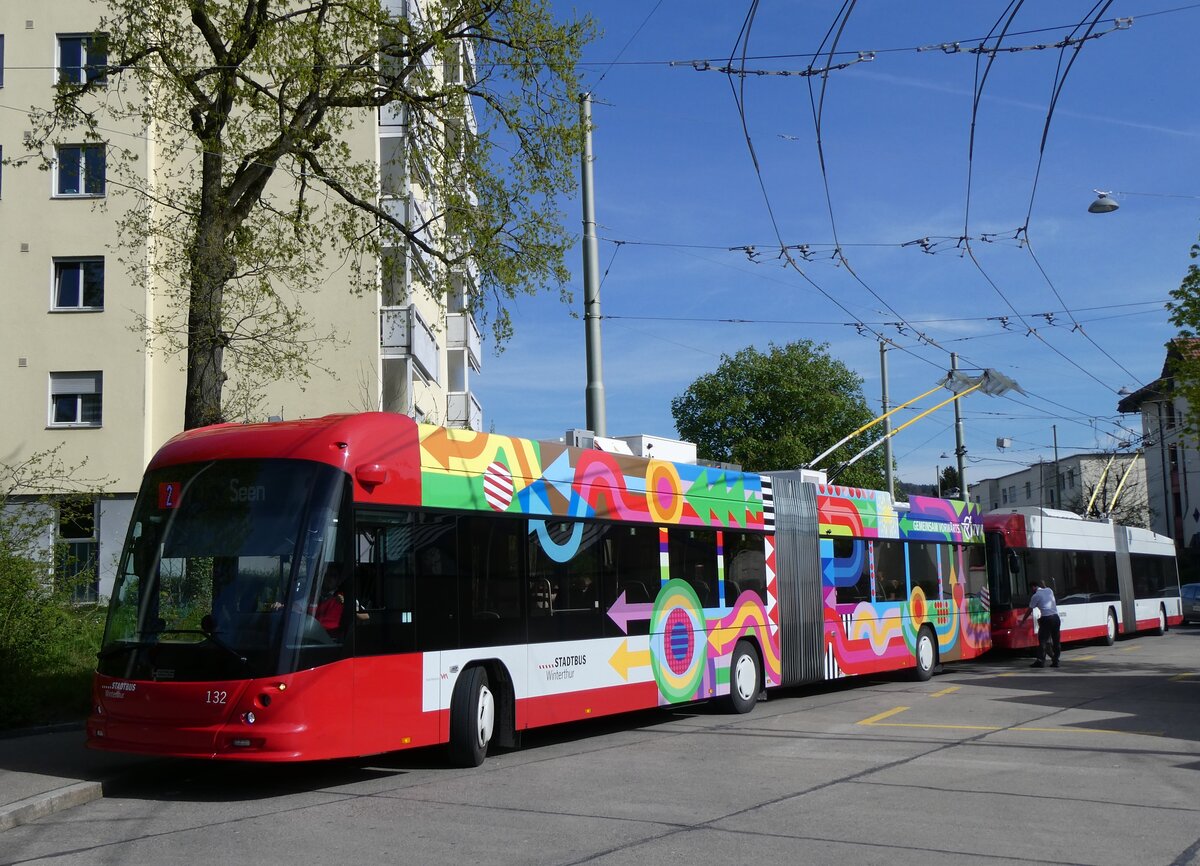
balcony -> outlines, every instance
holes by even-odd
[[[428,222],[429,218],[421,203],[415,197],[391,197],[383,198],[380,203],[383,210],[397,221],[402,223],[411,230],[419,240],[429,246],[433,246],[431,241]]]
[[[381,357],[385,359],[411,357],[420,372],[427,379],[437,382],[439,365],[439,348],[434,334],[413,305],[403,307],[381,307],[380,328]]]
[[[483,415],[482,406],[470,391],[463,392],[448,392],[447,397],[447,426],[452,427],[465,428],[477,431],[481,430],[483,425]]]
[[[466,350],[468,363],[474,371],[479,372],[481,368],[481,337],[473,317],[469,312],[447,314],[447,349],[452,350]]]

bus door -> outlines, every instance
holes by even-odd
[[[456,518],[449,516],[383,510],[359,512],[356,523],[355,608],[354,714],[358,746],[365,751],[436,742],[444,737],[439,725],[440,686],[437,675],[440,665],[425,665],[425,654],[458,646],[457,618],[458,577],[455,566]]]

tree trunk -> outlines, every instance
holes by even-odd
[[[201,206],[190,257],[190,293],[188,322],[187,381],[185,397],[184,428],[189,429],[223,422],[222,393],[226,376],[223,370],[223,352],[227,338],[221,326],[225,283],[233,276],[234,268],[226,243],[226,215],[221,183],[222,153],[208,150],[205,154],[202,171]]]

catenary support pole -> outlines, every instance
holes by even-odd
[[[965,501],[969,500],[965,471],[966,459],[966,448],[964,442],[963,424],[960,405],[956,400],[954,405],[957,467],[959,486],[959,498]],[[957,353],[951,353],[951,370],[955,372],[958,370],[958,362]]]
[[[893,498],[895,497],[892,447],[890,433],[891,427],[889,413],[889,378],[887,360],[887,343],[880,339],[881,391],[881,399],[884,421],[884,433],[885,439],[884,450],[886,489]]]
[[[580,96],[582,133],[584,137],[581,161],[581,175],[583,222],[584,313],[587,381],[585,399],[587,428],[599,436],[607,436],[605,402],[602,367],[598,253],[595,221],[591,119],[591,93],[584,93]]]

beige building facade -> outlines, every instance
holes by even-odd
[[[107,595],[143,468],[157,448],[183,428],[184,357],[153,343],[144,324],[162,311],[163,295],[129,276],[128,261],[118,261],[118,221],[133,202],[116,187],[107,146],[80,140],[57,141],[54,165],[47,172],[32,164],[0,167],[0,280],[8,303],[0,324],[0,402],[0,464],[17,465],[32,455],[51,451],[84,482],[100,482],[105,492],[96,502],[93,519],[61,522],[57,531],[82,564],[94,564],[98,577],[82,598]],[[308,417],[341,412],[391,410],[431,423],[482,429],[483,411],[471,385],[481,366],[481,337],[467,305],[474,275],[465,267],[448,298],[422,290],[423,263],[413,251],[397,247],[384,253],[397,267],[379,266],[376,292],[356,293],[333,259],[318,288],[299,299],[311,320],[338,340],[319,348],[310,380],[264,382],[261,416]],[[59,76],[86,75],[88,63],[103,62],[91,37],[98,24],[98,6],[89,0],[6,0],[0,4],[0,102],[7,116],[0,126],[0,157],[11,160],[25,155],[29,106],[49,106]],[[421,185],[401,115],[385,110],[360,117],[349,137],[356,154],[374,158],[381,167],[381,204],[415,224],[429,207],[429,193]],[[130,149],[149,178],[162,169],[154,131],[101,122],[109,146]],[[463,56],[446,74],[469,74],[470,58]],[[409,3],[393,0],[394,12],[407,14]],[[141,250],[149,272],[153,246]]]

